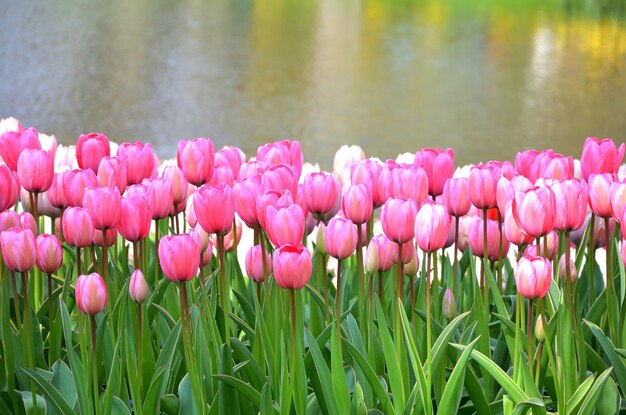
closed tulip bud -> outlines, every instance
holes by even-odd
[[[224,235],[230,231],[234,217],[234,201],[231,188],[223,183],[216,186],[204,185],[197,190],[194,196],[194,209],[197,220],[206,232],[210,234],[214,233]]]
[[[468,213],[471,205],[471,202],[469,198],[469,183],[467,178],[450,178],[444,183],[443,193],[444,203],[450,215],[457,217],[460,217]]]
[[[105,230],[115,228],[119,221],[121,205],[121,198],[118,188],[113,188],[104,187],[102,188],[92,188],[86,189],[83,200],[82,205],[89,213],[93,221],[94,228],[100,230]]]
[[[245,260],[245,266],[247,275],[254,281],[260,283],[264,281],[270,274],[272,269],[272,265],[270,256],[267,252],[263,252],[261,245],[255,245],[248,250]]]
[[[282,194],[280,192],[271,190],[273,191],[260,192],[256,200],[256,212],[259,223],[262,228],[266,230],[266,211],[268,206],[283,207],[290,205],[294,203],[291,192],[287,191]]]
[[[64,240],[70,245],[79,248],[83,248],[92,244],[93,243],[94,229],[93,221],[90,215],[86,209],[78,207],[72,207],[65,210],[62,219],[62,228]]]
[[[515,271],[515,278],[517,287],[520,293],[525,297],[530,299],[543,298],[549,290],[552,279],[552,266],[550,260],[540,257],[528,257],[524,256],[519,261]]]
[[[567,157],[557,153],[550,149],[543,151],[538,159],[540,176],[547,179],[560,180],[568,180],[574,178],[574,165],[572,157]]]
[[[105,284],[103,278],[96,273],[85,275],[80,275],[76,282],[75,295],[76,303],[80,311],[89,315],[95,315],[104,310],[107,300],[107,293]]]
[[[60,216],[61,210],[51,205],[50,200],[49,202],[48,192],[38,193],[37,199],[38,197],[38,209],[39,215],[47,216],[51,218],[55,218]]]
[[[12,210],[8,210],[6,211],[0,212],[0,234],[6,230],[10,228],[15,227],[22,228],[19,214]]]
[[[335,154],[334,161],[334,172],[343,184],[347,183],[350,177],[350,173],[354,165],[365,159],[365,154],[362,148],[356,145],[342,145]]]
[[[67,205],[74,207],[82,207],[82,204],[85,192],[87,188],[94,188],[98,187],[96,174],[91,170],[74,170],[64,173],[63,181],[63,185],[67,199]]]
[[[342,204],[342,208],[344,215],[358,225],[360,225],[368,221],[372,215],[373,207],[372,198],[370,193],[366,186],[362,184],[349,186],[343,195]]]
[[[439,149],[424,148],[424,149],[416,153],[414,161],[415,166],[423,168],[428,178],[428,191],[430,195],[435,196],[442,194],[446,180],[451,179],[454,172],[454,151],[451,147],[445,150]]]
[[[178,166],[182,169],[184,175],[188,182],[196,186],[200,186],[208,182],[213,174],[214,166],[214,160],[215,156],[213,143],[210,139],[204,138],[196,138],[190,141],[184,140],[179,141],[177,157]]]
[[[117,157],[103,157],[101,160],[97,170],[97,179],[99,187],[115,187],[119,190],[120,194],[123,194],[127,186],[127,176],[126,165]]]
[[[132,300],[139,304],[143,303],[146,298],[148,293],[147,286],[143,273],[140,269],[136,269],[131,276],[129,287],[129,294]]]
[[[149,199],[138,193],[137,195],[128,195],[120,200],[120,214],[117,229],[123,238],[130,242],[136,242],[147,237],[150,230],[150,223],[152,216]]]
[[[38,193],[48,190],[52,184],[54,176],[54,160],[53,155],[45,151],[36,149],[25,149],[19,157],[17,167],[18,177],[21,185],[29,192]]]
[[[417,206],[414,201],[400,198],[395,198],[387,200],[381,209],[381,221],[384,233],[389,239],[397,243],[404,243],[414,238],[414,230],[417,212]]]
[[[152,177],[152,176],[157,165],[151,144],[142,143],[138,141],[134,143],[123,143],[118,147],[117,156],[126,165],[127,183],[129,185],[140,183],[145,179]]]
[[[570,257],[569,266],[569,275],[571,283],[575,283],[578,279],[578,274],[574,258]],[[566,267],[567,261],[564,253],[559,260],[559,277],[564,281],[567,277],[567,265]],[[569,247],[565,249],[570,249]]]
[[[365,256],[364,261],[365,269],[369,275],[373,275],[378,271],[379,263],[378,243],[372,239],[368,245]]]
[[[605,172],[604,174],[593,174],[588,178],[589,190],[589,206],[594,214],[603,218],[607,218],[612,216],[611,203],[611,186],[614,181],[614,176]]]
[[[68,206],[68,200],[66,192],[63,181],[66,173],[55,173],[51,187],[48,189],[47,194],[51,205],[57,208],[62,209]]]
[[[341,198],[341,186],[339,181],[334,175],[324,172],[309,173],[305,178],[303,186],[304,198],[307,210],[319,218],[332,211],[334,207]]]
[[[623,143],[617,148],[616,144],[610,139],[599,140],[597,137],[588,137],[584,144],[581,157],[581,169],[583,178],[589,182],[589,179],[592,174],[598,174],[607,173],[612,174],[617,172],[623,159],[626,148]]]
[[[91,133],[87,135],[81,134],[78,139],[76,149],[76,155],[79,167],[82,169],[91,169],[94,173],[98,173],[99,164],[104,157],[110,156],[110,147],[108,138],[104,134],[98,133]]]
[[[420,209],[416,216],[414,228],[416,241],[421,250],[427,252],[432,252],[442,248],[446,242],[450,227],[450,217],[444,205],[425,203]]]
[[[22,131],[8,131],[0,135],[0,154],[3,160],[12,171],[17,171],[18,161],[19,157],[25,149],[36,149],[41,150],[41,145],[39,140],[37,131],[33,128],[29,128]]]
[[[6,165],[2,164],[0,167],[0,211],[4,211],[12,206],[16,203],[16,200],[12,200],[12,188],[14,184],[15,179],[10,169]]]
[[[185,282],[194,278],[198,272],[200,260],[200,246],[189,234],[182,234],[180,235],[169,235],[161,238],[158,249],[159,261],[166,277],[173,282]]]
[[[309,281],[312,271],[312,262],[310,252],[302,245],[283,245],[274,251],[273,256],[273,270],[276,283],[282,288],[298,290],[304,287]]]
[[[325,237],[325,233],[326,227],[321,221],[318,225],[317,229],[316,238],[316,245],[315,247],[318,252],[324,255],[327,253],[326,248]]]
[[[543,320],[541,315],[540,314],[537,318],[535,326],[535,331],[534,333],[536,338],[539,343],[543,343],[545,340],[545,330],[543,324]]]
[[[30,270],[35,265],[37,253],[35,237],[30,229],[24,229],[16,227],[12,227],[4,231],[0,236],[1,249],[5,265],[12,271],[23,272]]]
[[[503,176],[498,180],[497,187],[497,205],[500,212],[506,212],[506,206],[513,201],[516,192],[521,191],[525,192],[533,187],[532,183],[525,177],[520,175],[517,175],[510,179]]]
[[[207,183],[211,185],[216,185],[222,183],[232,187],[234,183],[236,177],[229,166],[215,166],[211,178]]]
[[[473,166],[470,171],[469,181],[470,199],[473,205],[480,209],[487,209],[497,207],[497,183],[500,177],[500,172],[492,166],[479,164],[480,165]]]
[[[549,187],[536,187],[525,192],[517,192],[513,201],[512,207],[512,211],[516,221],[523,232],[535,238],[542,236],[553,230],[555,219],[555,208],[556,203],[554,193]]]
[[[117,239],[118,232],[116,228],[110,228],[112,229],[102,230],[95,229],[94,232],[93,243],[98,246],[103,247],[111,247],[116,243]]]
[[[353,185],[363,184],[367,187],[372,197],[373,207],[376,208],[380,207],[384,202],[379,191],[379,179],[383,166],[379,159],[368,159],[367,160],[363,160],[354,165],[351,174],[350,180]]]
[[[447,288],[444,295],[442,306],[442,315],[448,320],[453,320],[456,316],[456,304],[454,296],[450,288]]]
[[[555,217],[554,228],[560,231],[570,231],[580,228],[584,223],[587,211],[588,201],[588,190],[586,182],[576,179],[561,181],[554,182],[551,187],[555,196]]]
[[[38,235],[38,227],[36,222],[34,218],[30,213],[26,212],[23,212],[19,214],[20,225],[23,229],[27,229],[31,230],[31,231],[35,237]]]
[[[184,175],[181,169],[177,166],[167,166],[163,171],[162,177],[170,180],[172,184],[173,196],[173,204],[177,205],[185,201],[187,197],[187,193],[189,188],[189,184]]]
[[[204,251],[200,251],[202,252],[200,263],[200,266],[204,267],[209,265],[211,262],[213,254],[213,249],[211,243]]]
[[[269,166],[261,176],[261,187],[262,191],[275,190],[282,193],[286,190],[290,191],[292,195],[297,195],[297,188],[298,180],[293,171],[292,166],[281,164]]]
[[[406,264],[410,262],[413,258],[415,254],[415,247],[414,240],[410,240],[410,241],[403,243],[401,247],[401,253],[400,260],[402,264]],[[398,243],[392,243],[390,249],[391,259],[393,263],[398,263]]]
[[[357,231],[353,223],[349,219],[337,217],[333,217],[329,222],[325,231],[325,239],[326,249],[329,255],[338,259],[344,259],[349,257],[355,252],[357,241]]]
[[[522,175],[527,178],[534,183],[538,179],[540,174],[539,169],[539,165],[536,161],[540,154],[540,152],[533,150],[525,150],[516,154],[515,161],[515,169],[518,175]]]
[[[411,258],[409,261],[404,263],[403,270],[405,275],[412,276],[416,276],[418,272],[419,268],[419,260],[414,247],[413,250]]]
[[[266,231],[271,242],[276,247],[287,244],[296,245],[302,241],[304,235],[305,219],[304,214],[300,206],[294,204],[287,207],[277,209],[273,206],[268,206],[266,210]]]
[[[260,193],[261,177],[259,174],[250,178],[239,180],[234,183],[233,188],[233,194],[235,209],[239,216],[246,224],[249,228],[255,228],[259,223],[256,206],[256,200]]]
[[[284,140],[266,144],[258,148],[256,160],[264,162],[267,166],[271,166],[279,164],[284,164],[292,167],[296,182],[301,175],[303,163],[303,156],[300,143],[296,141]]]
[[[484,248],[484,221],[478,217],[475,217],[470,225],[469,236],[469,244],[475,256],[485,257]],[[500,238],[501,238],[497,221],[487,219],[487,257],[492,261],[497,261],[499,258]],[[506,238],[502,239],[503,245],[503,258],[507,255],[510,245],[509,241]]]

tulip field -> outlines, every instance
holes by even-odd
[[[215,150],[211,139],[180,140],[175,160],[159,160],[149,143],[114,143],[101,133],[82,134],[73,146],[57,145],[56,139],[9,118],[0,121],[0,248],[0,414],[468,414],[616,414],[626,409],[626,226],[626,168],[622,168],[625,144],[588,137],[576,155],[562,155],[551,150],[519,152],[512,161],[488,161],[470,166],[455,166],[453,149],[423,149],[385,161],[366,157],[358,146],[343,146],[336,154],[332,173],[304,161],[299,141],[268,142],[248,157],[235,146]]]

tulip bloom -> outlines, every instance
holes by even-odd
[[[13,188],[16,183],[15,178],[10,170],[7,165],[2,164],[0,167],[0,211],[4,211],[14,205],[17,201],[17,197],[13,201],[13,196],[17,196],[17,191],[13,195]]]
[[[51,186],[46,193],[47,193],[50,204],[56,208],[63,209],[68,206],[68,199],[65,191],[64,182],[65,173],[55,173]],[[1,172],[1,165],[0,170]]]
[[[271,205],[266,208],[266,227],[265,229],[272,244],[277,247],[288,244],[295,245],[302,243],[304,234],[305,220],[304,213],[298,204],[293,204],[289,206],[281,208],[277,208]]]
[[[529,299],[543,298],[547,294],[551,284],[552,278],[552,267],[551,260],[535,256],[528,257],[524,256],[519,261],[515,271],[515,278],[517,287],[520,293],[525,297]]]
[[[162,178],[166,179],[171,181],[172,186],[173,198],[173,204],[178,205],[186,200],[189,188],[189,184],[184,175],[182,171],[178,166],[173,166],[172,165],[165,167],[162,174]]]
[[[575,283],[578,279],[578,274],[575,262],[575,258],[570,257],[569,262],[570,282]],[[559,277],[564,281],[567,277],[567,271],[566,267],[567,261],[564,253],[559,260]],[[569,247],[565,249],[570,249]]]
[[[42,234],[37,236],[36,241],[37,247],[36,262],[37,266],[42,272],[50,274],[55,272],[60,269],[63,261],[63,254],[62,247],[56,236],[47,234]]]
[[[485,257],[484,248],[484,224],[482,219],[476,216],[471,223],[468,236],[469,240],[469,244],[475,256],[481,257]],[[487,257],[492,261],[496,261],[500,259],[499,252],[501,236],[499,230],[498,222],[493,220],[487,220]],[[503,258],[507,255],[510,245],[509,241],[506,238],[502,239],[503,245]]]
[[[497,183],[497,197],[496,195],[498,211],[505,212],[508,204],[513,201],[516,192],[520,191],[524,192],[534,187],[530,180],[521,175],[516,175],[510,179],[504,176],[500,177]]]
[[[395,198],[387,200],[381,210],[381,221],[384,233],[389,239],[397,243],[402,243],[410,241],[414,236],[414,231],[415,221],[418,209],[416,204],[413,200],[400,198]]]
[[[443,189],[443,195],[444,203],[450,215],[457,217],[460,217],[468,213],[471,206],[471,203],[469,195],[469,183],[467,178],[451,178],[445,181]]]
[[[197,220],[206,232],[210,234],[214,233],[224,235],[231,229],[234,218],[234,201],[231,187],[224,184],[220,184],[216,186],[208,185],[204,185],[198,189],[194,195],[193,205]]]
[[[165,275],[169,279],[173,282],[185,282],[194,278],[198,272],[200,260],[200,245],[188,234],[183,234],[179,235],[168,235],[160,239],[158,250],[159,261]]]
[[[262,175],[266,171],[268,166],[264,163],[257,160],[253,160],[242,164],[239,171],[238,179],[241,180],[251,178],[258,175]]]
[[[38,136],[38,132],[33,127],[20,132],[14,131],[8,131],[0,135],[0,154],[3,160],[12,171],[17,171],[18,159],[25,149],[36,149],[41,150],[41,145]]]
[[[334,175],[324,172],[310,173],[305,177],[303,186],[304,198],[307,210],[319,218],[324,215],[332,211],[337,202],[341,197],[341,186],[339,181]]]
[[[522,151],[517,153],[515,157],[515,170],[518,174],[523,176],[527,178],[534,183],[539,177],[539,165],[535,162],[541,153],[536,150],[531,150]]]
[[[540,248],[536,245],[528,245],[523,253],[527,256],[543,256],[548,258],[552,260],[556,259],[558,248],[558,235],[554,230],[546,235],[547,244],[542,244]]]
[[[147,290],[147,285],[143,274],[140,269],[136,269],[131,276],[129,287],[129,294],[132,300],[139,304],[141,304],[146,298],[148,293]]]
[[[98,187],[115,187],[119,190],[120,194],[123,194],[127,186],[127,176],[126,165],[117,157],[103,157],[100,162],[97,172]]]
[[[6,211],[0,212],[0,234],[6,230],[10,228],[15,227],[22,228],[19,214],[12,210],[8,210]]]
[[[533,242],[533,237],[524,233],[520,228],[513,214],[512,209],[512,205],[513,204],[509,203],[505,212],[503,226],[503,231],[505,236],[507,240],[513,244],[519,246]]]
[[[365,159],[365,154],[362,148],[356,145],[342,145],[335,154],[334,159],[334,167],[333,171],[343,184],[348,183],[352,169],[356,164]]]
[[[622,214],[626,205],[626,182],[615,182],[610,185],[611,205],[611,209],[613,218],[617,221],[621,223],[622,218]]]
[[[277,208],[288,206],[295,203],[294,202],[290,192],[286,191],[282,193],[275,191],[260,192],[256,200],[256,213],[260,225],[263,229],[267,229],[266,222],[266,215],[267,207],[271,205]]]
[[[272,270],[272,264],[270,256],[268,253],[263,251],[260,245],[255,245],[248,250],[245,260],[245,265],[246,273],[254,282],[260,283],[264,281],[270,274]]]
[[[89,315],[95,315],[104,310],[107,300],[107,291],[104,281],[100,275],[96,273],[85,275],[80,275],[76,282],[75,295],[76,303],[80,311]]]
[[[147,185],[151,194],[150,201],[152,209],[152,219],[157,220],[165,218],[169,216],[174,204],[173,197],[174,197],[173,188],[173,184],[171,180],[167,178],[158,178],[154,179],[146,179],[143,183]]]
[[[150,223],[152,216],[149,199],[141,195],[129,195],[121,199],[120,204],[120,210],[119,221],[117,225],[117,229],[123,238],[131,242],[136,242],[145,238],[148,234],[150,230]]]
[[[604,174],[592,174],[588,179],[589,191],[588,195],[589,199],[589,205],[593,213],[598,216],[604,218],[612,217],[611,200],[611,186],[614,181],[614,176],[605,172]]]
[[[421,250],[428,252],[432,252],[442,248],[445,244],[450,230],[450,217],[445,206],[432,203],[424,203],[416,215],[414,227],[416,241]]]
[[[280,164],[278,165],[274,165],[268,168],[261,176],[261,187],[262,191],[275,190],[282,193],[286,190],[290,191],[292,195],[297,195],[297,189],[298,179],[294,174],[292,167],[288,165]]]
[[[226,146],[219,150],[215,153],[214,162],[215,169],[222,167],[228,169],[232,178],[237,180],[239,173],[239,171],[242,165],[245,161],[245,155],[242,150],[236,147]]]
[[[36,237],[38,234],[38,227],[36,222],[33,216],[28,212],[23,212],[19,214],[20,227],[23,229],[30,229],[34,236]]]
[[[490,165],[485,165],[479,164],[471,168],[469,179],[469,187],[470,199],[473,205],[480,209],[487,209],[497,207],[497,183],[500,177],[500,172],[494,167]]]
[[[369,220],[372,214],[373,206],[371,194],[365,185],[361,184],[348,187],[343,196],[342,201],[342,208],[344,215],[357,225],[361,225]]]
[[[587,211],[588,201],[588,195],[587,184],[583,181],[576,179],[557,181],[551,187],[555,196],[555,217],[554,228],[560,231],[570,231],[580,228],[584,223]]]
[[[415,166],[423,168],[428,178],[428,191],[430,195],[435,196],[442,194],[446,181],[452,177],[454,172],[454,151],[451,147],[445,150],[439,149],[424,148],[424,149],[416,153],[414,162]]]
[[[157,165],[151,144],[142,143],[138,141],[134,143],[124,143],[119,146],[117,153],[117,155],[126,166],[127,182],[130,185],[140,183],[146,178],[151,178]]]
[[[381,207],[384,201],[379,191],[379,180],[383,167],[381,162],[377,159],[366,159],[354,165],[350,177],[352,185],[363,184],[367,187],[372,197],[373,207],[376,208]]]
[[[80,169],[91,169],[94,173],[98,172],[100,162],[105,157],[110,157],[110,146],[108,138],[103,134],[93,132],[87,135],[81,134],[78,139],[76,149],[76,156]]]
[[[92,244],[93,243],[94,227],[92,218],[86,209],[78,207],[72,207],[65,210],[62,219],[62,228],[64,240],[70,245],[79,248],[83,248]]]
[[[555,219],[555,209],[556,205],[554,193],[549,187],[536,187],[525,192],[517,192],[512,203],[512,211],[516,221],[523,232],[535,238],[542,236],[553,230]]]
[[[84,199],[85,189],[98,187],[97,177],[92,170],[74,170],[64,173],[63,180],[63,185],[67,199],[68,205],[75,207],[77,206],[82,207],[83,197]]]
[[[296,141],[284,140],[266,144],[258,148],[256,160],[264,162],[268,166],[280,164],[285,164],[291,166],[297,183],[297,181],[302,172],[303,156],[300,143]]]
[[[121,198],[118,188],[105,188],[91,188],[86,190],[84,196],[82,205],[89,213],[93,221],[94,228],[100,230],[105,230],[115,228],[119,221],[121,205]]]
[[[42,150],[34,149],[25,149],[19,157],[17,165],[17,171],[20,184],[28,191],[34,193],[38,193],[46,191],[51,187],[54,176],[54,159],[52,155]]]
[[[584,144],[581,157],[581,170],[583,178],[589,182],[589,179],[592,174],[598,174],[607,173],[612,174],[617,172],[624,157],[626,146],[622,143],[618,149],[616,145],[612,140],[608,139],[599,140],[597,137],[588,137]]]
[[[30,229],[24,229],[16,227],[12,227],[2,232],[0,236],[1,249],[5,265],[12,271],[25,272],[31,269],[35,265],[37,253],[35,237]]]
[[[349,257],[355,252],[357,241],[357,231],[353,223],[349,219],[337,217],[333,217],[329,222],[325,230],[325,244],[327,253],[333,257],[341,260]]]
[[[260,191],[261,175],[257,175],[250,178],[239,180],[234,183],[233,188],[233,193],[235,209],[239,216],[246,224],[249,228],[255,228],[259,223],[256,206],[256,201]]]
[[[273,269],[276,282],[282,288],[295,290],[303,288],[309,281],[312,271],[312,262],[310,252],[301,244],[299,245],[284,245],[275,250],[273,254]]]
[[[215,156],[213,143],[210,139],[204,138],[196,138],[190,141],[184,140],[179,141],[177,157],[178,166],[182,169],[184,175],[188,182],[196,186],[200,186],[208,182],[213,174],[214,166],[214,160]]]
[[[101,247],[110,247],[114,245],[117,240],[118,232],[116,228],[112,228],[105,230],[101,230],[95,229],[94,234],[93,241],[94,245]]]

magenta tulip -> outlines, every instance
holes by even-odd
[[[142,182],[150,189],[151,194],[150,201],[152,209],[152,219],[159,220],[168,217],[172,211],[174,194],[172,181],[168,178],[158,178],[154,179],[147,179]]]
[[[555,217],[554,228],[560,231],[570,231],[580,228],[584,223],[587,211],[588,201],[588,194],[587,185],[584,181],[576,179],[561,181],[555,181],[551,187],[555,196]]]
[[[555,219],[555,209],[556,205],[554,193],[549,187],[536,187],[525,192],[517,192],[512,203],[512,211],[516,221],[523,232],[535,238],[542,236],[553,230]]]
[[[169,235],[161,238],[158,249],[159,261],[165,275],[169,279],[173,282],[185,282],[194,278],[198,272],[200,260],[200,245],[188,234],[183,234],[179,235]]]
[[[152,218],[151,206],[148,198],[139,194],[135,195],[129,195],[121,199],[120,204],[120,208],[119,221],[117,225],[117,229],[122,237],[130,242],[136,242],[147,237],[150,230],[150,222]]]
[[[184,175],[181,169],[177,166],[170,165],[165,167],[162,174],[162,178],[168,179],[172,183],[173,200],[173,204],[176,205],[180,204],[186,201],[188,193],[189,188],[189,184]]]
[[[379,178],[383,167],[381,162],[376,159],[366,159],[354,165],[351,174],[350,180],[353,185],[364,184],[369,190],[372,197],[373,207],[376,208],[380,207],[384,202],[379,191]]]
[[[479,164],[471,168],[469,179],[469,187],[470,199],[473,205],[480,209],[487,209],[497,207],[497,183],[500,177],[500,172],[495,168],[490,165],[485,165]]]
[[[424,149],[416,153],[414,162],[415,166],[423,168],[428,178],[428,191],[430,195],[435,196],[442,194],[444,189],[445,182],[453,176],[454,170],[454,151],[451,147],[445,150],[439,149],[424,148]]]
[[[198,189],[194,195],[194,209],[197,220],[206,232],[210,234],[214,233],[224,235],[231,229],[234,218],[234,200],[231,187],[224,184],[220,184],[216,186],[208,185],[204,185]]]
[[[82,207],[82,204],[86,188],[94,188],[98,187],[97,182],[97,178],[95,174],[92,170],[73,170],[64,173],[63,180],[63,185],[67,199],[68,206],[77,207]]]
[[[611,186],[614,181],[614,176],[611,174],[605,173],[603,174],[591,174],[588,179],[589,190],[588,194],[589,200],[589,205],[593,213],[598,216],[604,218],[612,217],[611,200]]]
[[[531,236],[524,233],[520,228],[512,212],[512,203],[509,203],[505,212],[503,226],[503,231],[506,238],[509,242],[518,246],[524,245],[532,242],[534,238]]]
[[[115,228],[119,221],[121,205],[121,198],[118,188],[113,188],[104,187],[102,188],[92,188],[86,189],[84,196],[82,205],[89,213],[93,221],[94,228],[100,230],[105,230]]]
[[[37,248],[36,262],[37,266],[42,272],[50,274],[59,270],[63,261],[63,254],[62,247],[56,236],[47,234],[42,234],[37,236],[36,240]]]
[[[349,219],[338,217],[334,217],[329,222],[325,230],[325,240],[326,250],[329,255],[338,259],[344,259],[350,257],[355,251],[357,243],[357,231],[355,226]]]
[[[589,179],[592,174],[599,174],[606,173],[610,174],[617,173],[619,167],[622,162],[626,148],[624,142],[618,148],[612,140],[608,139],[599,140],[597,137],[588,137],[585,142],[583,147],[581,159],[581,170],[583,178],[589,182]]]
[[[303,162],[303,156],[300,143],[296,141],[284,140],[266,144],[258,148],[256,160],[264,162],[268,166],[280,164],[285,164],[292,167],[296,182],[301,175]]]
[[[443,195],[444,203],[450,215],[457,217],[460,217],[468,213],[471,206],[471,202],[469,196],[469,181],[465,178],[451,178],[445,181],[443,189]]]
[[[184,140],[179,141],[178,146],[177,161],[179,166],[182,170],[188,182],[196,186],[200,186],[208,182],[213,174],[214,166],[214,148],[213,143],[210,139],[204,138],[196,138],[190,141]]]
[[[269,167],[261,176],[261,191],[275,190],[282,193],[286,190],[290,191],[292,195],[297,195],[297,189],[298,179],[295,175],[292,167],[284,164],[277,164]]]
[[[397,167],[391,170],[393,189],[393,197],[409,199],[413,200],[417,206],[421,205],[428,195],[429,185],[427,174],[421,167],[416,167],[412,165],[398,165]]]
[[[256,206],[256,201],[260,191],[261,175],[257,175],[250,178],[236,181],[233,186],[233,194],[235,209],[239,216],[246,224],[249,228],[255,228],[259,223]]]
[[[36,149],[25,149],[19,157],[17,165],[17,172],[20,183],[27,191],[35,193],[43,192],[49,189],[52,184],[54,176],[54,159],[52,155],[45,151]]]
[[[369,220],[372,214],[373,208],[372,198],[370,192],[366,186],[362,184],[349,186],[345,191],[342,200],[342,209],[345,216],[357,225],[361,225]]]
[[[64,240],[70,245],[79,248],[83,248],[92,244],[93,243],[94,227],[92,218],[86,209],[78,207],[70,207],[64,211],[62,219],[62,228]]]
[[[55,173],[54,176],[53,181],[50,188],[48,189],[47,194],[51,205],[57,208],[62,209],[68,206],[68,200],[63,181],[66,173]]]
[[[0,135],[0,154],[8,167],[13,171],[17,171],[18,160],[23,151],[27,149],[36,149],[41,150],[41,145],[38,136],[38,132],[33,128],[22,130],[21,132],[11,131],[6,132]]]
[[[125,165],[127,176],[127,184],[130,185],[140,183],[145,179],[153,176],[157,165],[151,144],[138,142],[132,143],[123,143],[118,147],[117,156]]]
[[[119,190],[120,194],[123,194],[127,186],[127,176],[126,165],[117,157],[103,157],[100,162],[97,172],[98,187],[115,187]]]
[[[87,135],[81,134],[78,139],[76,149],[76,156],[80,169],[91,169],[94,173],[98,172],[100,162],[105,157],[110,157],[110,144],[108,138],[103,134],[93,132]]]
[[[129,287],[129,295],[133,301],[139,304],[143,303],[146,298],[148,293],[147,286],[143,273],[140,269],[136,269],[131,276]]]
[[[332,211],[337,202],[341,197],[341,186],[338,179],[332,174],[324,172],[309,173],[305,178],[303,187],[304,197],[307,210],[319,218]]]

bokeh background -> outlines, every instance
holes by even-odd
[[[609,137],[620,143],[626,136],[626,3],[622,0],[362,0],[246,0],[125,0],[91,1],[77,0],[3,1],[0,15],[0,117],[15,116],[24,124],[55,135],[61,143],[74,143],[79,134],[99,130],[115,141],[150,141],[163,159],[175,156],[178,139],[210,136],[218,148],[226,144],[240,146],[249,156],[264,142],[283,138],[300,139],[306,159],[331,168],[333,155],[341,144],[359,144],[369,156],[388,158],[424,147],[455,147],[457,165],[493,159],[512,159],[518,150],[551,148],[578,157],[586,136]]]

